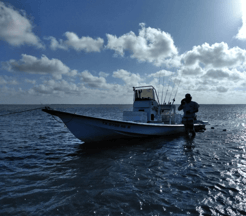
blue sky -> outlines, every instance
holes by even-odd
[[[176,99],[177,103],[183,98],[186,93],[190,93],[195,101],[202,104],[245,104],[246,97],[246,0],[216,0],[212,1],[202,0],[157,0],[153,1],[137,0],[75,0],[71,1],[59,0],[6,0],[0,2],[0,104],[45,104],[49,103],[108,104],[117,104],[132,103],[132,86],[153,85],[161,95],[168,90],[168,99],[173,98],[178,88]]]

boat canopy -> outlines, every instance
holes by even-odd
[[[141,86],[139,87],[133,87],[134,95],[134,101],[149,100],[154,100],[158,99],[155,88],[152,86]]]

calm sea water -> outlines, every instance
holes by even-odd
[[[199,133],[192,141],[181,136],[164,138],[146,139],[101,143],[93,146],[85,145],[73,136],[64,125],[56,121],[49,115],[39,110],[32,111],[0,117],[0,215],[135,215],[246,215],[246,105],[201,105],[199,115],[201,119],[210,121],[205,133]],[[85,115],[117,119],[122,119],[122,111],[131,109],[132,105],[53,105],[52,108]],[[11,112],[15,112],[38,107],[39,106],[0,105],[0,115]]]

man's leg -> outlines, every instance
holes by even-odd
[[[190,132],[194,138],[195,134],[196,135],[194,127],[194,121],[192,120],[188,120],[185,125],[185,130],[187,135],[189,135]]]

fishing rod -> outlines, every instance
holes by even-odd
[[[170,78],[174,76],[174,74],[169,77],[169,81],[167,90],[165,98],[166,100],[166,98],[170,84]],[[165,104],[165,99],[164,102]],[[169,98],[169,100],[170,100],[170,99]]]
[[[0,115],[1,116],[5,116],[19,113],[27,112],[40,109],[43,109],[45,107],[38,107],[40,108],[28,109],[29,110],[18,111],[10,113]]]
[[[173,92],[175,85],[174,83],[174,87],[173,87],[169,98],[168,103],[170,102],[171,96]]]
[[[159,79],[158,92],[158,99],[160,95],[160,73],[159,75]]]
[[[162,92],[161,103],[163,100],[163,95],[164,83],[165,77],[164,75],[163,79]]]
[[[180,79],[177,89],[175,95],[173,99],[173,102],[172,105],[175,101],[175,99],[180,85],[181,81],[181,79]]]
[[[166,93],[163,104],[165,103],[166,97],[167,95],[170,82],[170,78],[168,84],[168,85]]]

